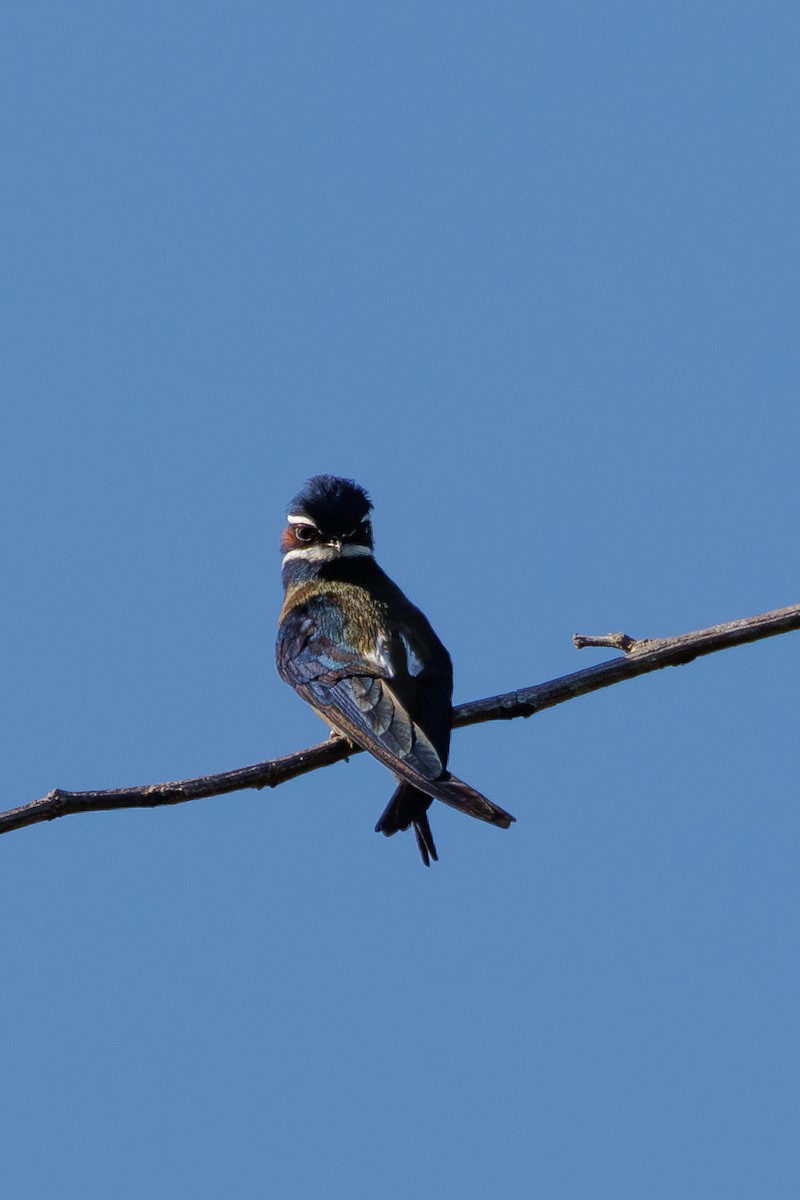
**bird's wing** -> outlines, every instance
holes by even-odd
[[[404,669],[393,681],[394,688],[403,704],[434,746],[445,767],[447,765],[452,727],[452,702],[453,674],[450,656],[422,614],[418,613],[415,622],[406,621],[392,629],[393,642]]]
[[[505,828],[515,819],[462,781],[446,773],[443,757],[418,722],[412,717],[393,684],[395,675],[402,681],[408,678],[407,663],[394,660],[392,647],[394,639],[387,638],[365,655],[347,642],[343,618],[335,606],[311,603],[287,613],[278,631],[277,662],[279,673],[332,727],[381,761],[400,779],[462,811]]]
[[[347,642],[336,611],[327,605],[323,621],[306,609],[288,613],[280,627],[277,656],[279,671],[283,678],[337,730],[368,751],[398,774],[403,765],[416,779],[434,780],[443,774],[445,764],[428,736],[414,720],[392,685],[393,676],[400,673],[400,665],[393,662],[391,645],[388,640],[367,657]]]

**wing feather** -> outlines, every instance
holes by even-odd
[[[438,753],[421,728],[412,719],[386,681],[370,677],[350,676],[330,685],[317,682],[299,687],[298,691],[335,727],[357,744],[371,752],[395,772],[404,764],[417,778],[433,781],[443,774],[444,766]]]

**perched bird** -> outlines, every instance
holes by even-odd
[[[279,619],[276,653],[278,672],[334,731],[372,754],[393,772],[399,783],[375,829],[388,836],[413,826],[424,865],[438,858],[426,813],[433,797],[472,816],[506,829],[515,818],[447,771],[452,712],[452,667],[450,656],[422,612],[414,606],[374,560],[370,512],[373,507],[365,490],[351,480],[322,474],[309,480],[291,503],[281,541],[285,601]]]

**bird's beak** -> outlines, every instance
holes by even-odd
[[[342,540],[332,540],[327,543],[327,545],[334,549],[337,554],[341,554],[342,544]]]

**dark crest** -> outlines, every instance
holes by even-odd
[[[366,491],[352,480],[328,475],[317,475],[308,480],[289,506],[289,514],[308,516],[321,532],[333,535],[350,533],[363,521],[373,507]]]

